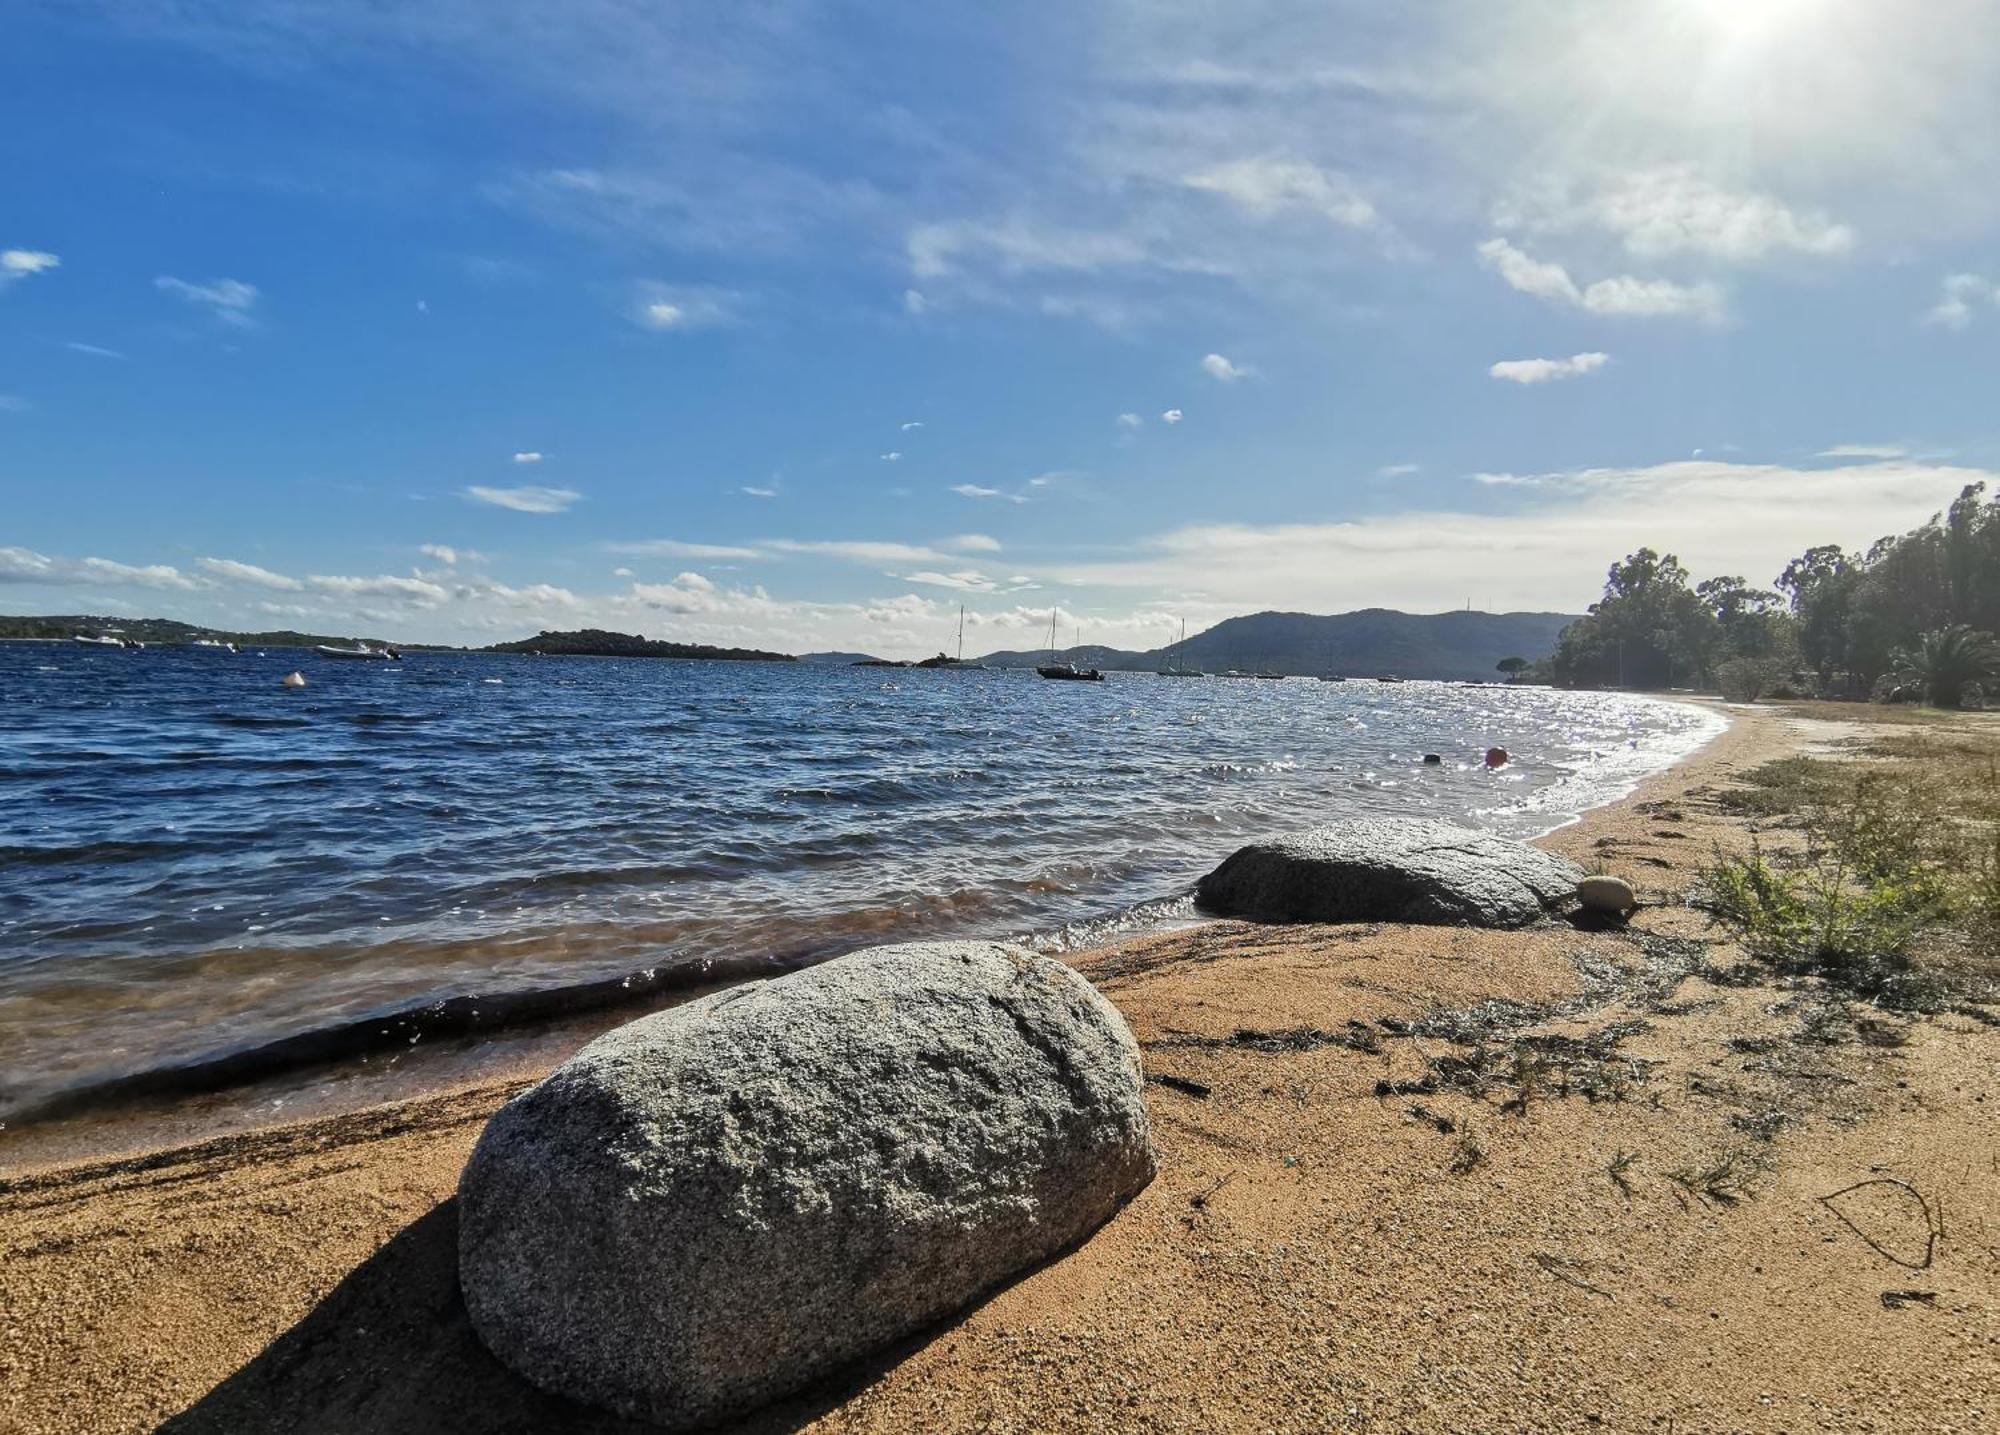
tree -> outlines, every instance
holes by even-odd
[[[1688,573],[1676,556],[1642,548],[1609,568],[1603,598],[1591,606],[1589,616],[1563,631],[1551,667],[1559,682],[1654,688],[1698,681],[1707,671],[1720,634],[1715,616],[1688,586]]]
[[[1511,656],[1501,660],[1496,666],[1496,670],[1506,675],[1510,682],[1520,681],[1521,674],[1533,666],[1529,659],[1517,656]]]
[[[1913,647],[1897,651],[1893,666],[1898,677],[1922,687],[1928,701],[1937,707],[1958,708],[1969,685],[1988,682],[2000,668],[2000,647],[1991,635],[1960,624],[1924,633]]]

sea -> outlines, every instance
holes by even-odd
[[[1183,679],[1113,672],[1102,683],[1048,682],[1029,672],[410,652],[398,663],[329,660],[300,650],[112,649],[0,642],[0,1127],[162,1087],[214,1087],[294,1064],[352,1057],[649,999],[688,985],[773,973],[878,943],[978,935],[1066,951],[1200,918],[1189,897],[1195,880],[1242,844],[1355,814],[1415,814],[1528,838],[1616,798],[1722,729],[1709,710],[1635,695],[1428,682]],[[1496,771],[1481,760],[1496,745],[1513,758]]]

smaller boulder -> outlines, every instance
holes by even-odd
[[[1390,922],[1508,928],[1530,925],[1573,901],[1581,870],[1567,860],[1526,843],[1429,819],[1357,818],[1242,848],[1196,884],[1196,901],[1206,912],[1264,922]]]
[[[1605,915],[1623,917],[1638,907],[1638,898],[1630,884],[1620,878],[1601,874],[1584,877],[1577,885],[1577,897],[1586,911]]]

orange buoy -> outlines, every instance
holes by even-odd
[[[1486,766],[1490,769],[1498,768],[1507,764],[1510,760],[1510,755],[1506,749],[1497,746],[1488,749],[1485,754],[1484,761]]]

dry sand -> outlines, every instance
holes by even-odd
[[[1702,791],[1807,739],[1778,715],[1760,711],[1629,799],[1543,840],[1660,898],[1624,933],[1211,925],[1078,956],[1145,1043],[1151,1090],[1161,1172],[1154,1184],[1084,1246],[850,1378],[753,1421],[757,1430],[1951,1431],[2000,1426],[2000,1032],[1968,1016],[1819,1023],[1798,991],[1709,981],[1734,954],[1680,899],[1712,843],[1741,843],[1745,829],[1702,802]],[[482,1121],[514,1086],[494,1084],[321,1121],[0,1181],[0,1431],[93,1431],[604,1431],[636,1429],[539,1394],[498,1367],[471,1338],[455,1289],[453,1185]]]

